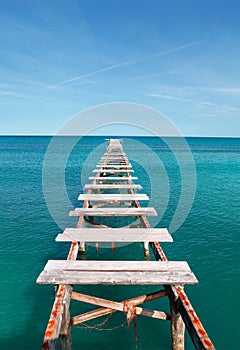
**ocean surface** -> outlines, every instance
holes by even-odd
[[[138,181],[143,187],[142,193],[147,193],[160,215],[158,220],[151,223],[158,227],[170,227],[174,242],[161,244],[169,260],[187,260],[199,280],[199,284],[185,287],[188,296],[216,348],[220,350],[239,350],[239,336],[240,244],[240,217],[239,213],[240,187],[240,139],[216,138],[186,138],[191,151],[187,150],[176,140],[171,140],[171,146],[158,138],[139,137],[123,139],[124,149],[133,165]],[[65,259],[69,248],[69,244],[55,242],[55,237],[65,227],[75,227],[77,220],[68,217],[68,210],[78,205],[77,196],[82,190],[82,184],[87,179],[106,146],[105,137],[85,137],[80,140],[61,136],[55,140],[51,151],[48,152],[52,137],[0,137],[0,198],[1,202],[0,223],[1,236],[0,255],[1,259],[0,270],[0,348],[11,350],[40,349],[42,340],[54,298],[53,286],[36,285],[36,279],[44,267],[48,259]],[[170,326],[169,322],[142,317],[137,318],[137,331],[132,325],[128,329],[123,314],[115,313],[104,323],[105,317],[87,323],[91,327],[76,327],[72,329],[73,349],[115,349],[164,350],[171,349]],[[128,287],[124,286],[84,286],[77,289],[83,292],[115,300],[121,300],[157,290],[157,286]],[[142,245],[136,243],[119,247],[113,252],[103,246],[97,254],[93,246],[87,246],[86,257],[90,259],[144,259]],[[149,303],[146,307],[168,311],[167,298]],[[72,302],[72,316],[93,307]],[[186,349],[194,349],[188,335],[186,335]],[[178,217],[173,221],[181,196],[183,196]],[[192,198],[193,202],[189,213],[187,213],[188,201]],[[194,178],[193,169],[196,169],[196,191],[194,187]],[[60,185],[63,178],[65,189]]]

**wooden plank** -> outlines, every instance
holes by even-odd
[[[91,172],[95,173],[99,173],[97,172],[104,173],[124,173],[128,172],[126,173],[131,173],[135,171],[132,169],[105,169],[99,168],[101,169],[95,169]]]
[[[80,194],[78,198],[78,200],[84,201],[85,200],[97,202],[98,201],[102,202],[107,201],[124,201],[143,200],[149,200],[149,197],[145,194],[125,194],[127,193],[121,194],[122,193],[116,194],[90,194],[86,193],[88,194]]]
[[[86,184],[84,187],[84,189],[106,189],[110,190],[115,189],[142,189],[142,186],[138,184]]]
[[[103,156],[100,158],[102,161],[107,160],[117,160],[124,161],[128,161],[128,158],[125,156],[114,156],[108,155],[110,156]]]
[[[121,151],[116,151],[112,152],[114,151],[108,151],[110,152],[106,152],[102,155],[105,156],[121,156],[126,157],[126,153]]]
[[[77,208],[73,211],[70,211],[69,215],[72,216],[157,216],[157,214],[154,208],[152,207],[131,208],[123,208],[116,207],[112,208]]]
[[[97,180],[102,181],[100,180],[109,181],[129,181],[138,180],[138,177],[132,176],[113,176],[115,177],[111,176],[94,176],[96,177],[92,176],[92,178],[90,175],[89,180]]]
[[[43,271],[40,275],[37,281],[38,284],[55,284],[88,285],[100,285],[98,284],[107,285],[173,285],[196,284],[197,280],[192,272],[184,273],[186,272],[153,272],[149,273],[137,271],[138,272],[121,272],[121,274],[114,272],[107,272],[103,271],[99,272],[93,272],[51,270],[52,271]]]
[[[97,163],[96,168],[114,168],[123,169],[132,168],[132,165],[127,165],[111,164],[98,164]]]
[[[56,270],[73,271],[102,272],[100,271],[109,272],[136,272],[136,271],[153,273],[152,272],[191,272],[189,265],[186,261],[148,261],[144,260],[140,261],[131,260],[125,261],[127,260],[49,260],[45,266],[44,270]]]
[[[103,166],[106,165],[112,166],[110,165],[117,166],[127,166],[131,165],[130,163],[126,161],[122,161],[108,160],[101,160],[96,164],[101,165]]]
[[[56,241],[60,242],[75,241],[82,242],[80,241],[91,242],[152,242],[156,241],[161,242],[172,242],[173,240],[171,236],[166,228],[147,229],[141,228],[109,228],[105,229],[93,228],[66,228],[62,234],[60,234],[56,237]]]
[[[94,297],[84,294],[80,293],[72,292],[72,299],[75,300],[87,303],[94,305],[110,308],[116,311],[126,312],[127,308],[132,306],[132,305],[129,301],[129,305],[127,302],[118,302],[112,301],[94,296]],[[168,315],[164,312],[153,310],[146,309],[141,307],[135,306],[135,311],[137,315],[147,316],[149,317],[166,320],[169,319]]]
[[[177,284],[196,284],[197,280],[186,262],[178,262],[140,261],[77,261],[55,260],[49,260],[45,267],[44,271],[40,274],[37,280],[38,284],[103,284],[109,285],[116,284],[126,284],[135,285],[150,284],[154,285]]]
[[[106,162],[102,163],[103,162],[98,162],[96,166],[96,168],[112,168],[116,169],[115,168],[119,169],[126,168],[132,168],[131,164],[127,163],[121,164],[123,163],[118,163],[118,165],[115,161],[114,163],[110,162]]]

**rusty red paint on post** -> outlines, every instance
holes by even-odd
[[[160,245],[159,242],[154,242],[154,246],[155,246],[158,252],[161,257],[161,260],[164,261],[168,261],[168,260],[164,252],[163,251],[163,250]]]
[[[67,260],[72,260],[74,252],[75,249],[78,244],[75,240],[74,242],[72,242],[68,256]]]
[[[42,346],[43,349],[49,349],[45,346],[48,346],[47,343],[50,340],[54,340],[52,339],[56,338],[56,334],[59,328],[59,319],[61,316],[63,304],[63,300],[65,296],[66,290],[66,286],[64,285],[59,285],[56,295],[56,296],[50,316],[50,319],[47,325],[47,326],[44,337],[44,342]],[[71,260],[75,259],[75,249],[77,248],[78,244],[77,242],[72,242],[67,259]]]
[[[182,287],[178,286],[176,289],[177,293],[183,304],[194,326],[199,337],[204,345],[206,349],[215,349],[204,328],[201,322],[191,304],[189,300]]]
[[[49,322],[48,322],[44,337],[44,345],[47,340],[53,339],[55,332],[56,334],[57,318],[61,310],[62,301],[64,297],[66,289],[64,285],[60,285],[55,299],[51,313]]]

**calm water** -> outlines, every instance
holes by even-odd
[[[48,259],[65,259],[70,245],[54,242],[55,237],[61,230],[50,215],[44,197],[42,186],[42,169],[44,159],[51,137],[0,137],[0,155],[1,243],[0,250],[1,256],[0,343],[1,349],[39,349],[54,298],[53,288],[49,286],[36,285],[35,281]],[[169,260],[187,260],[200,281],[199,285],[185,287],[187,293],[217,350],[239,350],[238,338],[240,271],[240,222],[239,209],[240,139],[188,138],[188,142],[191,148],[195,163],[197,176],[197,187],[192,209],[181,227],[173,233],[174,243],[162,244]],[[137,138],[124,141],[125,150],[134,166],[136,175],[143,186],[143,191],[153,196],[153,203],[162,217],[157,226],[169,227],[181,193],[181,180],[179,167],[174,155],[163,142],[156,138]],[[128,329],[124,324],[123,315],[115,313],[101,328],[116,328],[112,331],[100,331],[88,328],[72,329],[74,349],[136,349],[133,328]],[[85,177],[90,175],[95,162],[105,149],[104,137],[89,137],[81,140],[72,151],[67,162],[65,172],[66,191],[73,206],[77,205],[77,196],[81,189],[81,173],[84,165]],[[137,322],[138,328],[137,349],[171,349],[169,323],[140,317]],[[60,138],[51,161],[50,169],[55,179],[47,188],[48,194],[52,194],[59,217],[58,225],[66,226],[75,226],[75,220],[68,218],[68,205],[64,206],[58,186],[58,173],[65,150],[72,146],[68,138]],[[129,298],[156,289],[142,286],[138,287],[108,287],[104,286],[92,287],[85,286],[77,288],[84,293],[90,293],[114,300]],[[98,256],[91,245],[87,251],[87,257],[91,259],[142,259],[142,251],[140,243],[120,247],[113,253],[108,249],[101,248]],[[149,303],[149,308],[157,308],[168,311],[166,300]],[[77,314],[87,309],[84,305],[73,303],[73,313]],[[189,160],[185,157],[184,172],[188,175]],[[159,173],[154,172],[156,163],[161,161],[162,166]],[[176,145],[184,161],[185,151]],[[187,349],[193,349],[191,342],[187,337]],[[93,325],[102,321],[101,319],[88,324]],[[157,179],[158,189],[153,179]],[[96,148],[95,154],[90,154]]]

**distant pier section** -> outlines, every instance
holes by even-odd
[[[184,284],[198,284],[197,279],[186,261],[168,261],[160,243],[174,241],[166,228],[152,228],[147,217],[157,215],[156,210],[152,207],[141,206],[139,201],[148,201],[149,197],[144,193],[135,192],[143,189],[140,184],[133,182],[138,180],[137,176],[133,175],[134,171],[124,151],[122,141],[118,139],[109,139],[106,151],[99,161],[89,178],[90,183],[84,186],[85,193],[80,193],[78,199],[84,204],[70,212],[70,216],[78,217],[77,228],[66,228],[63,233],[57,235],[56,242],[70,242],[71,246],[66,260],[49,260],[36,281],[40,284],[51,284],[55,286],[56,293],[54,302],[44,337],[42,349],[56,350],[59,342],[61,350],[72,350],[71,327],[118,311],[124,313],[128,324],[137,317],[142,316],[156,318],[170,323],[173,350],[185,350],[184,336],[186,327],[196,350],[211,350],[215,349],[184,290]],[[100,242],[110,243],[112,250],[117,249],[116,243],[143,242],[143,260],[139,261],[117,260],[87,260],[87,243],[95,244],[98,251]],[[150,293],[134,297],[130,300],[116,301],[77,292],[73,287],[79,285],[145,285],[152,286],[155,290]],[[121,227],[111,227],[101,224],[101,217],[132,217],[134,223]],[[169,313],[158,310],[153,310],[143,307],[146,302],[158,299],[167,297],[169,301]],[[96,308],[82,314],[70,314],[70,300],[75,300],[96,306]],[[152,250],[155,260],[150,262],[150,249]]]

